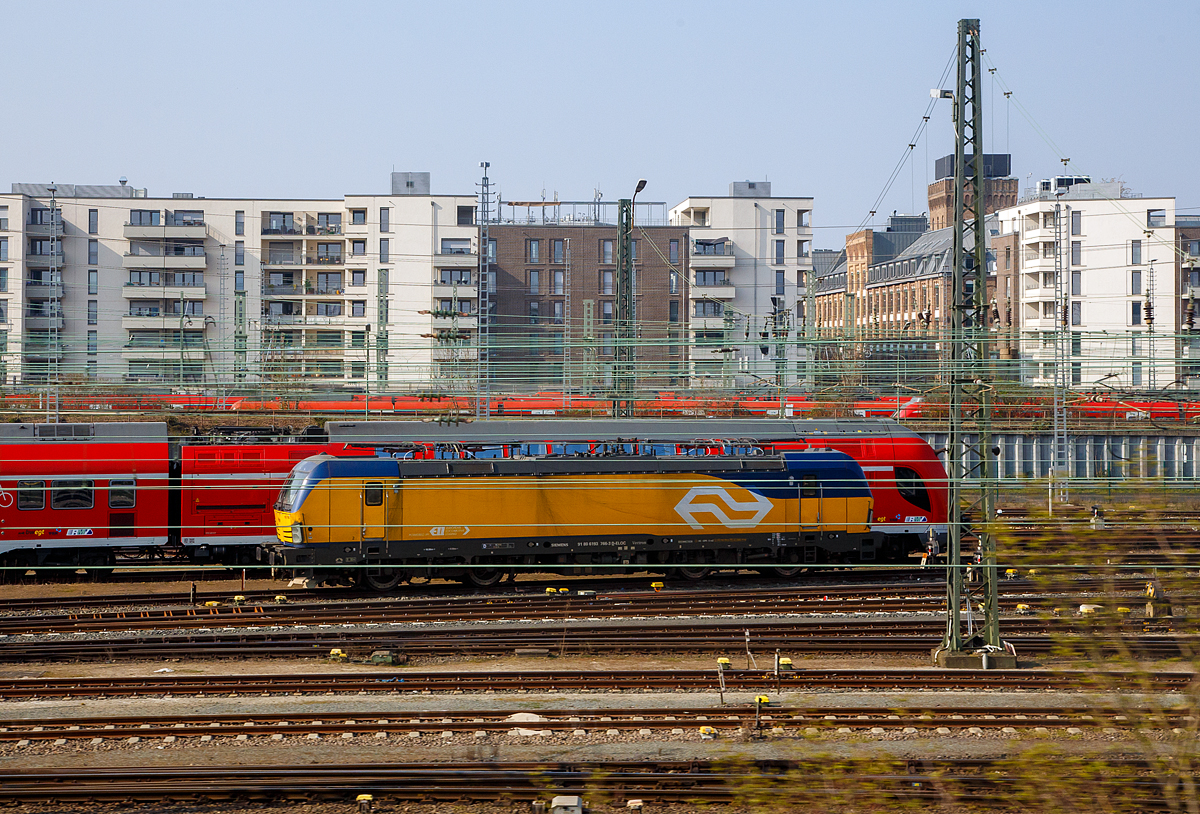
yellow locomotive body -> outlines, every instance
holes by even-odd
[[[846,455],[825,451],[810,451],[783,456],[693,458],[557,458],[506,460],[417,461],[316,456],[300,463],[283,489],[275,513],[280,544],[271,553],[271,563],[286,566],[396,566],[487,567],[490,577],[505,566],[555,565],[686,565],[797,564],[819,561],[816,551],[861,557],[874,541],[868,526],[873,501],[860,467]]]

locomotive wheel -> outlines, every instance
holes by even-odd
[[[790,579],[799,576],[804,569],[800,567],[784,567],[763,569],[762,572],[764,575],[773,576],[783,579]]]
[[[695,581],[703,579],[709,573],[709,569],[702,567],[681,567],[674,570],[680,578],[691,581]]]
[[[363,578],[364,582],[370,589],[380,592],[386,592],[391,590],[398,586],[403,580],[403,572],[398,569],[380,569],[379,573],[375,574],[367,573]]]
[[[465,577],[465,581],[472,586],[483,588],[493,586],[497,584],[503,579],[505,572],[499,569],[483,568],[469,568]]]

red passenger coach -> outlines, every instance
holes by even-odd
[[[177,526],[185,554],[191,559],[233,565],[253,562],[256,546],[276,541],[273,507],[282,485],[297,462],[317,454],[333,454],[341,456],[374,455],[373,449],[348,450],[344,444],[314,443],[203,443],[182,445],[179,452],[180,477]]]
[[[170,489],[169,447],[164,423],[118,423],[0,424],[0,566],[112,566],[117,547],[160,547],[168,542]]]

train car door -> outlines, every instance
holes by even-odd
[[[388,494],[390,490],[386,488],[383,481],[364,481],[362,491],[362,508],[361,531],[363,540],[383,540],[386,535]]]
[[[802,473],[800,483],[800,524],[803,531],[814,531],[821,524],[821,486],[816,474],[810,473]]]

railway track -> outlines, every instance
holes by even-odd
[[[370,764],[342,764],[318,766],[158,767],[107,769],[56,769],[52,772],[8,773],[0,787],[0,800],[9,803],[169,803],[248,801],[352,801],[361,793],[399,801],[442,802],[547,800],[562,793],[604,798],[616,806],[635,798],[652,803],[722,803],[762,801],[764,794],[781,807],[828,803],[831,794],[854,793],[859,802],[909,801],[948,804],[1011,803],[1015,782],[1035,788],[1035,769],[998,761],[860,761],[840,759],[835,763],[824,760],[725,763],[652,761],[646,762]],[[1090,794],[1105,798],[1108,811],[1165,808],[1164,791],[1194,777],[1194,772],[1176,772],[1168,776],[1147,776],[1152,767],[1144,761],[1111,759],[1078,765],[1069,759],[1056,764],[1056,774],[1062,781],[1087,780]]]
[[[703,725],[721,732],[751,732],[793,736],[818,732],[919,733],[971,729],[1010,732],[1033,729],[1069,731],[1075,735],[1086,729],[1160,728],[1183,731],[1194,722],[1189,709],[1165,710],[1077,707],[942,707],[912,710],[853,707],[821,707],[735,706],[623,709],[540,709],[534,714],[515,710],[399,711],[394,708],[355,712],[352,718],[327,712],[316,715],[278,714],[174,715],[149,713],[131,717],[69,717],[0,719],[0,743],[65,743],[119,741],[136,743],[160,738],[171,744],[186,739],[318,739],[327,737],[383,739],[427,735],[448,739],[461,732],[477,738],[498,734],[529,736],[556,733],[576,736],[619,733],[695,735]]]
[[[87,609],[61,613],[44,599],[35,613],[33,604],[9,605],[11,614],[20,606],[26,614],[0,617],[0,634],[16,634],[164,630],[220,626],[387,624],[420,622],[545,620],[574,618],[603,619],[657,616],[736,615],[792,615],[799,614],[940,612],[944,607],[943,587],[938,584],[894,583],[862,586],[766,588],[748,590],[632,592],[587,596],[556,594],[473,597],[436,600],[399,598],[295,602],[290,599],[244,595],[237,605],[228,598],[190,604],[142,605],[132,602],[123,608]],[[1079,601],[1080,597],[1061,594],[1042,597],[1029,582],[1012,582],[1002,585],[1002,609],[1011,613],[1019,603],[1046,610]],[[1110,588],[1132,592],[1144,587],[1144,581],[1131,579],[1109,584],[1095,580],[1079,581],[1079,591],[1089,593]]]
[[[139,658],[314,657],[336,647],[359,657],[377,650],[390,650],[410,656],[512,655],[589,655],[651,653],[742,653],[748,646],[762,654],[778,649],[787,654],[822,652],[927,652],[942,636],[944,621],[931,617],[890,617],[886,619],[837,619],[811,618],[800,621],[711,621],[700,619],[657,624],[563,620],[562,624],[482,624],[459,627],[413,623],[401,629],[380,630],[378,624],[305,627],[199,629],[183,632],[80,638],[93,634],[17,636],[0,641],[0,661],[20,664],[43,661],[104,661]],[[1126,648],[1143,657],[1176,657],[1200,648],[1200,634],[1171,632],[1147,633],[1132,622],[1120,636],[1095,630],[1085,621],[1021,617],[1004,620],[1005,636],[1022,653],[1049,653],[1075,645],[1080,651]]]
[[[0,697],[7,699],[91,698],[155,696],[215,696],[386,693],[478,693],[516,691],[536,692],[603,691],[717,692],[722,682],[714,670],[517,671],[475,672],[406,670],[385,672],[181,676],[160,674],[138,677],[18,678],[0,679]],[[792,691],[838,690],[1049,691],[1110,690],[1117,686],[1148,692],[1172,692],[1188,690],[1197,680],[1196,673],[1163,671],[1131,674],[1121,672],[1056,670],[942,670],[929,668],[908,670],[872,669],[801,669],[774,674],[773,670],[726,670],[723,677],[729,691],[787,690]]]

